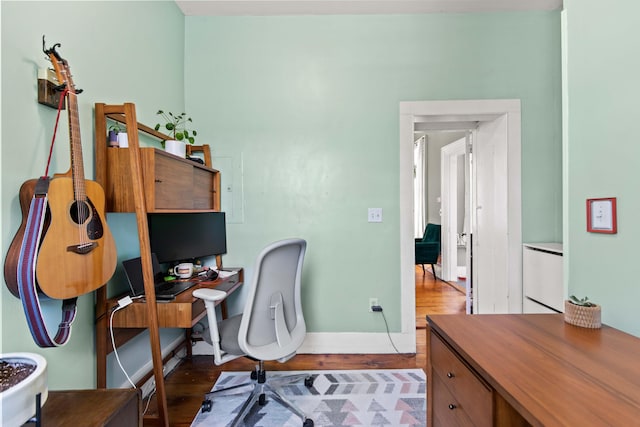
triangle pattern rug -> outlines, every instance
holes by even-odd
[[[307,388],[303,383],[287,386],[279,391],[304,411],[314,422],[314,427],[373,426],[415,427],[426,426],[426,377],[424,371],[420,369],[384,370],[285,371],[271,371],[266,374],[271,378],[281,375],[291,375],[305,373],[314,377],[313,387]],[[228,427],[252,388],[248,387],[239,394],[215,397],[212,401],[213,405],[210,412],[199,411],[190,427]],[[245,427],[301,427],[301,421],[276,402],[268,398],[265,406],[255,405],[245,420]],[[222,372],[213,389],[224,388],[247,382],[249,376],[248,372]]]

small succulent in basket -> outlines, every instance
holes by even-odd
[[[588,300],[588,297],[578,298],[572,295],[565,302],[564,308],[565,308],[564,316],[565,322],[578,326],[586,328],[601,328],[601,307],[598,305]]]
[[[594,307],[597,305],[596,304],[589,301],[588,297],[584,296],[586,297],[579,299],[574,295],[569,296],[569,301],[574,304],[579,306],[588,307]]]
[[[194,145],[195,140],[195,136],[197,136],[197,131],[187,129],[188,124],[192,123],[192,119],[186,115],[186,113],[175,114],[171,112],[166,113],[162,110],[158,110],[157,115],[159,115],[165,120],[165,124],[157,123],[154,130],[158,131],[163,126],[175,140],[187,142]]]

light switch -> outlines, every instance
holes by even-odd
[[[382,208],[369,208],[368,211],[368,222],[382,222]]]

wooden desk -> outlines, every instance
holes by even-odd
[[[441,425],[446,418],[453,420],[448,425],[460,425],[467,420],[466,415],[455,418],[467,410],[476,411],[474,402],[461,402],[456,400],[466,392],[459,378],[485,387],[491,394],[488,425],[501,426],[531,425],[536,426],[597,426],[606,425],[625,426],[638,425],[640,414],[640,339],[605,325],[600,329],[584,329],[565,323],[562,314],[526,314],[522,315],[440,315],[428,316],[427,343],[429,351],[428,364],[428,414],[430,426]],[[461,392],[450,396],[450,403],[442,397],[453,389]],[[449,362],[450,371],[444,372],[440,369]],[[448,350],[454,357],[447,360]]]
[[[47,400],[42,408],[41,421],[42,427],[96,426],[115,427],[129,427],[142,426],[142,416],[141,397],[139,389],[99,389],[93,390],[49,391]],[[24,426],[34,426],[35,422],[28,422]]]
[[[241,286],[244,280],[243,269],[236,269],[239,273],[228,278],[209,281],[203,280],[188,290],[176,296],[176,300],[164,302],[157,302],[159,328],[190,328],[207,315],[203,300],[193,297],[193,291],[200,288],[216,288],[224,285],[226,293],[232,293]],[[113,321],[114,328],[143,328],[148,326],[146,302],[142,299],[138,299],[125,308],[118,311],[114,314]],[[119,298],[113,298],[108,301],[109,310],[116,306]],[[231,287],[225,286],[231,283]]]
[[[192,296],[193,291],[200,288],[215,288],[222,287],[228,294],[235,291],[244,283],[244,273],[242,268],[226,268],[226,270],[233,270],[238,272],[234,275],[225,279],[219,278],[214,281],[201,280],[198,284],[177,296],[175,300],[166,302],[157,302],[158,318],[158,325],[162,328],[185,328],[185,343],[187,350],[187,355],[191,356],[191,327],[207,315],[203,301]],[[115,313],[113,317],[114,339],[118,347],[133,338],[149,326],[148,321],[148,312],[145,299],[139,299]],[[109,331],[108,318],[113,308],[118,305],[119,297],[106,300],[105,307],[97,308],[98,319],[96,329],[97,377],[97,388],[106,388],[106,356],[113,351]],[[221,301],[222,315],[226,318],[226,301]],[[150,374],[142,379],[142,383],[151,375]]]

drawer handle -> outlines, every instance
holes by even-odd
[[[450,410],[453,410],[457,408],[458,407],[454,404],[449,404],[448,407]]]
[[[155,179],[154,182],[159,183],[163,182],[163,181],[159,179]]]
[[[446,376],[449,378],[453,378],[456,376],[451,372],[447,372]]]

